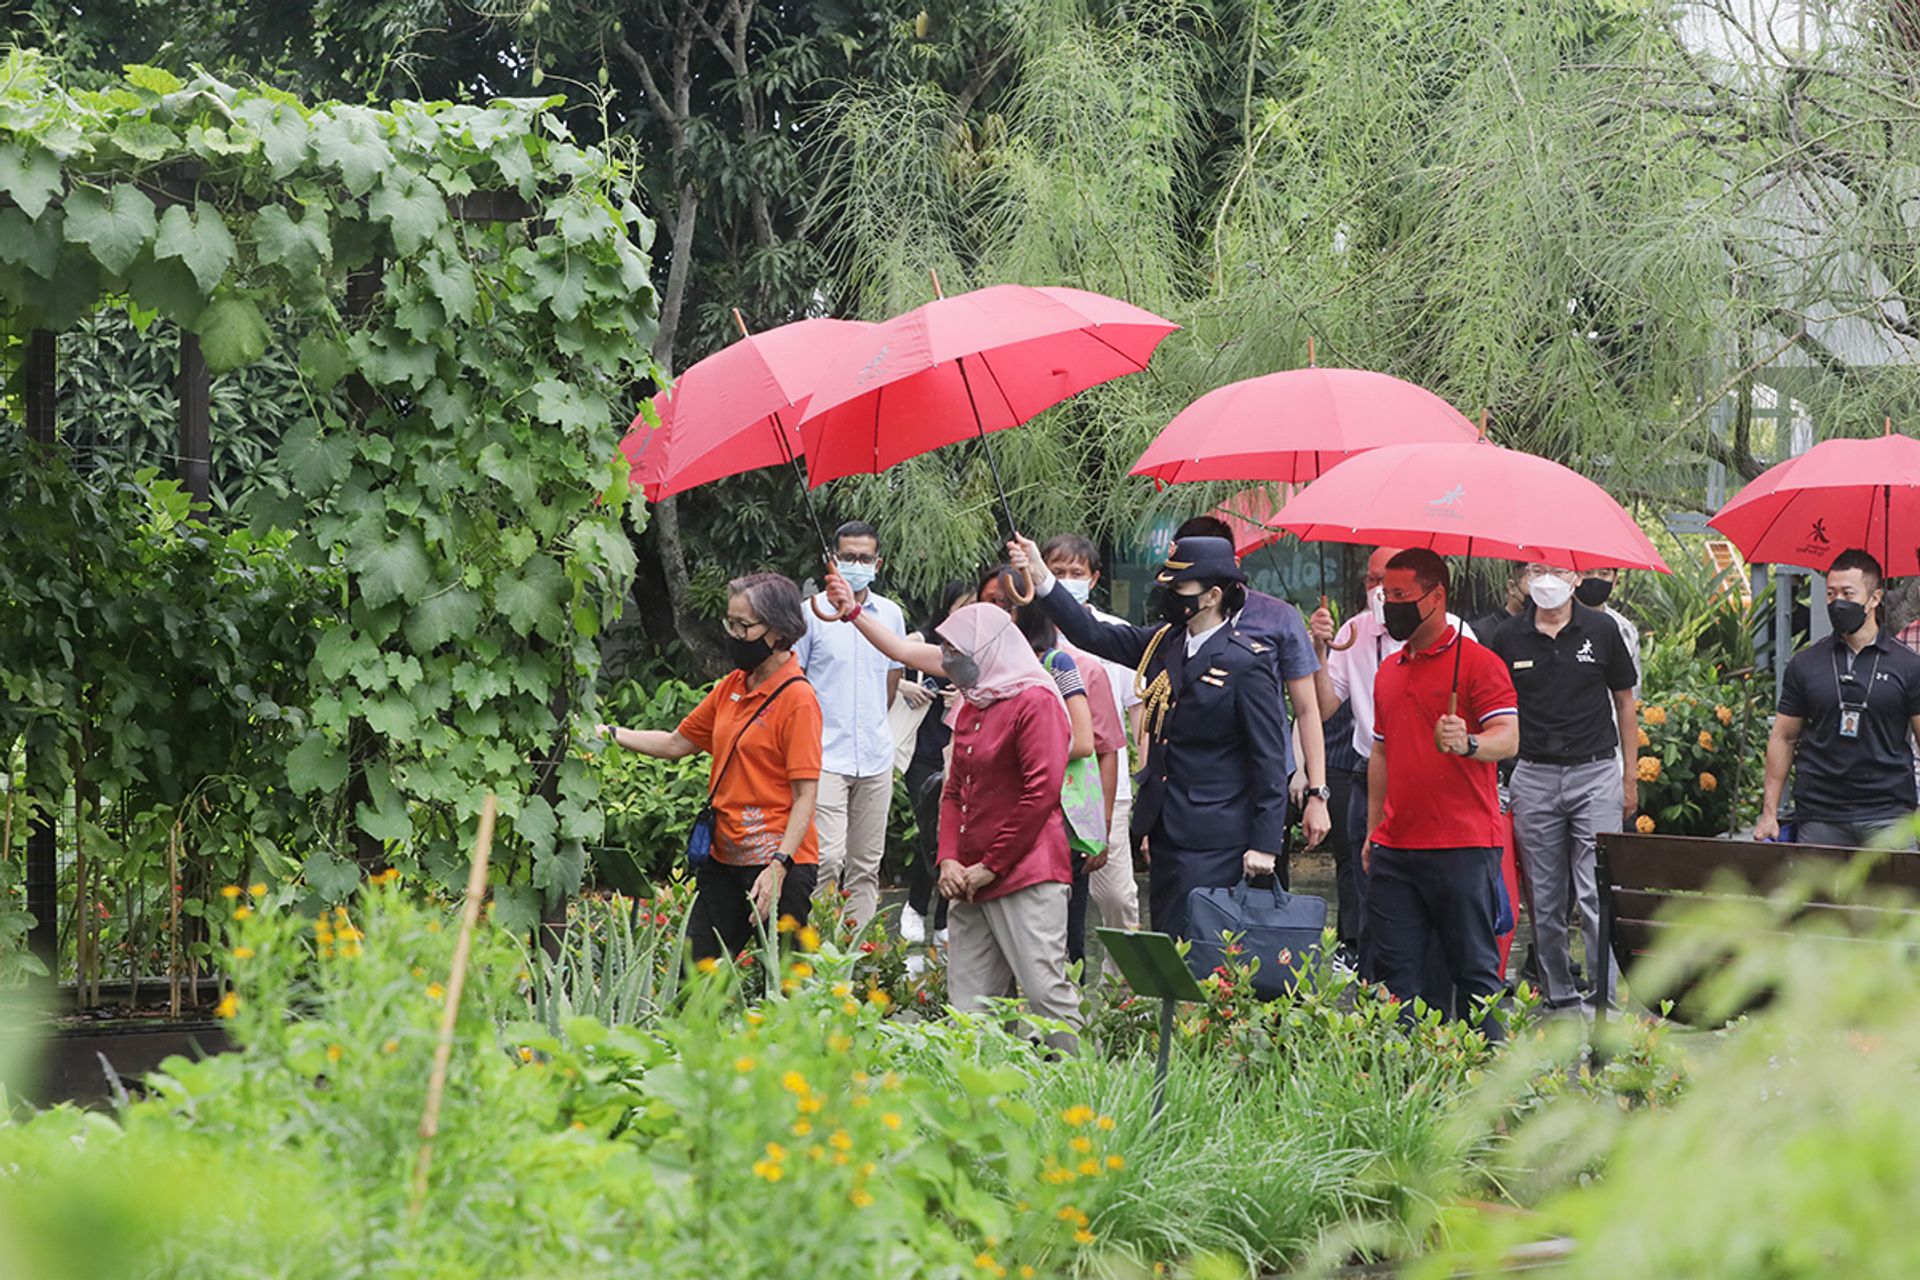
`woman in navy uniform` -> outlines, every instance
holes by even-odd
[[[1277,671],[1270,644],[1242,633],[1232,620],[1246,599],[1245,579],[1228,540],[1193,536],[1176,540],[1156,581],[1160,626],[1101,622],[1052,582],[1035,544],[1021,536],[1009,545],[1011,565],[1028,574],[1047,614],[1074,645],[1097,656],[1134,667],[1143,702],[1147,757],[1136,784],[1135,823],[1149,838],[1151,925],[1176,937],[1187,937],[1189,894],[1196,888],[1229,887],[1245,877],[1273,874],[1287,826],[1287,734],[1281,713]]]

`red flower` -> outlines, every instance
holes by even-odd
[[[879,943],[870,940],[860,944],[860,951],[864,954],[874,954],[879,948]]]
[[[1213,975],[1221,978],[1225,978],[1227,974],[1227,969],[1223,966],[1216,966],[1213,971]]]
[[[654,925],[663,927],[669,924],[669,918],[664,914],[656,914],[654,917]]]

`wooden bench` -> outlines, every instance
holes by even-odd
[[[1855,849],[1623,832],[1599,836],[1597,874],[1599,893],[1601,951],[1613,955],[1623,976],[1678,925],[1662,917],[1674,904],[1764,896],[1808,869],[1832,869],[1852,862],[1862,852]],[[1869,890],[1894,890],[1920,901],[1920,852],[1890,850],[1866,868],[1862,884]],[[1835,902],[1816,892],[1805,908],[1847,931],[1884,916],[1885,908]],[[1667,994],[1677,1002],[1676,1017],[1689,1021],[1685,988]],[[1720,883],[1723,872],[1738,874],[1744,889],[1736,893]]]

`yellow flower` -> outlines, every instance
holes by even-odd
[[[236,1016],[241,1001],[235,992],[229,991],[219,1002],[215,1010],[216,1016],[225,1019],[230,1019]]]
[[[1638,758],[1637,773],[1638,779],[1643,782],[1654,782],[1660,778],[1662,769],[1661,761],[1658,757],[1650,756],[1642,756]]]
[[[1093,1244],[1096,1238],[1091,1231],[1083,1227],[1075,1232],[1074,1240],[1082,1246],[1088,1246]]]
[[[902,1123],[902,1118],[895,1112],[886,1112],[881,1117],[883,1125],[890,1130],[900,1130]]]
[[[890,996],[877,988],[869,991],[867,998],[868,1002],[878,1008],[883,1010],[889,1007],[892,1002]]]
[[[848,1016],[856,1015],[859,1011],[860,1007],[858,1003],[850,999],[842,1002],[841,1011]]]
[[[718,961],[713,957],[704,957],[696,962],[696,970],[703,974],[712,974],[718,969]]]
[[[784,1168],[778,1164],[765,1161],[756,1161],[752,1167],[752,1172],[770,1183],[779,1181],[784,1175]]]
[[[816,1114],[822,1109],[823,1103],[817,1096],[807,1096],[799,1099],[796,1105],[798,1111],[802,1114]],[[857,1105],[862,1099],[855,1098]]]
[[[1717,705],[1714,713],[1719,722],[1723,725],[1730,725],[1733,718],[1733,713],[1731,709],[1724,705]]]
[[[1698,735],[1697,741],[1700,748],[1707,751],[1714,751],[1714,740],[1710,731],[1702,730]]]
[[[1656,726],[1664,725],[1667,721],[1668,715],[1665,709],[1659,706],[1648,706],[1644,713],[1644,718],[1647,723]]]
[[[1111,1116],[1105,1115],[1100,1115],[1097,1121],[1097,1127],[1103,1131],[1112,1131],[1115,1127],[1116,1122]]]
[[[810,1135],[812,1131],[812,1126],[810,1122],[803,1119],[795,1122],[790,1131],[794,1137],[805,1137]]]
[[[863,1188],[856,1187],[848,1196],[854,1207],[863,1209],[871,1206],[874,1202],[874,1197]]]
[[[828,1140],[829,1145],[835,1149],[843,1151],[850,1150],[853,1144],[850,1135],[844,1130],[835,1130]]]
[[[429,999],[434,1001],[438,1001],[444,998],[445,990],[441,983],[433,982],[426,987],[426,994]]]
[[[1099,1162],[1092,1159],[1081,1161],[1077,1169],[1082,1176],[1091,1177],[1098,1176],[1101,1171]]]
[[[802,950],[809,952],[816,951],[820,944],[820,936],[817,930],[811,926],[800,928],[797,939]]]
[[[1108,1169],[1117,1171],[1124,1168],[1125,1162],[1122,1156],[1116,1154],[1112,1154],[1106,1157],[1106,1164]]]
[[[221,888],[219,892],[221,897],[230,900],[236,899],[240,896],[241,890],[238,885],[229,884]]]
[[[267,894],[268,887],[265,883],[257,882],[252,884],[248,888],[248,892],[250,896],[256,899],[263,897]]]
[[[784,1089],[797,1095],[805,1096],[812,1092],[811,1085],[799,1071],[789,1070],[782,1075],[781,1082]]]
[[[810,965],[804,962],[796,962],[791,966],[790,973],[795,980],[802,980],[812,976],[814,971]]]
[[[1641,728],[1637,730],[1637,735],[1638,747],[1645,748],[1650,745],[1650,738],[1645,729]]]
[[[1077,1136],[1071,1140],[1070,1145],[1073,1150],[1080,1153],[1089,1153],[1092,1149],[1092,1140],[1084,1136]]]
[[[785,1148],[776,1142],[769,1141],[765,1146],[766,1155],[768,1159],[777,1162],[784,1161],[787,1153]]]
[[[1712,792],[1717,790],[1718,783],[1715,775],[1709,772],[1703,772],[1699,775],[1698,782],[1702,792]]]
[[[529,1047],[525,1046],[521,1046],[518,1050],[519,1059],[524,1063],[529,1063],[533,1061],[534,1055],[533,1050]]]
[[[752,1071],[755,1065],[755,1059],[750,1056],[743,1056],[736,1059],[734,1063],[735,1069],[741,1073],[746,1073]]]
[[[745,1014],[745,1019],[750,1026],[757,1027],[763,1024],[765,1015],[756,1009],[748,1009]]]
[[[244,920],[250,917],[253,913],[253,909],[247,905],[243,904],[235,908],[233,915],[234,920]]]
[[[778,919],[777,929],[780,934],[792,933],[800,927],[796,918],[790,914],[782,914]]]
[[[1063,1110],[1061,1117],[1063,1121],[1075,1127],[1082,1126],[1093,1120],[1095,1115],[1091,1108],[1083,1104],[1079,1104]]]
[[[1080,1212],[1071,1205],[1061,1207],[1057,1214],[1058,1220],[1077,1224],[1080,1220]]]
[[[391,1055],[397,1051],[399,1046],[397,1039],[390,1038],[383,1042],[382,1049],[383,1053]]]
[[[1635,827],[1636,831],[1642,834],[1651,834],[1655,829],[1655,822],[1651,816],[1643,814],[1636,819]]]
[[[243,961],[252,958],[255,954],[254,949],[243,946],[234,949],[232,953],[232,958],[237,961]]]
[[[1023,1264],[1020,1268],[1019,1273],[1023,1280],[1032,1280],[1036,1275],[1035,1269],[1031,1265]]]
[[[853,1042],[851,1037],[836,1031],[829,1038],[827,1043],[830,1050],[837,1054],[847,1052],[852,1046]]]
[[[425,971],[423,967],[415,966],[410,969],[411,976],[417,979],[425,977]]]
[[[835,998],[844,999],[848,998],[852,992],[852,984],[847,982],[838,982],[831,987],[831,993]]]
[[[341,1058],[343,1054],[343,1050],[341,1046],[337,1044],[329,1044],[326,1050],[326,1056],[329,1062],[338,1062]]]

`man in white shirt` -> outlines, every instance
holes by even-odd
[[[872,919],[878,908],[879,872],[884,856],[888,813],[893,793],[893,744],[887,717],[904,669],[862,638],[855,628],[837,621],[823,622],[810,608],[807,633],[793,651],[818,696],[823,722],[822,761],[816,813],[820,863],[815,899],[837,887],[848,897],[847,914],[857,931]],[[836,530],[836,569],[854,590],[859,606],[904,638],[907,628],[900,606],[869,589],[881,565],[877,529],[862,521],[851,521]],[[823,593],[815,598],[819,612],[833,612]]]
[[[1404,648],[1404,641],[1389,636],[1384,619],[1384,580],[1387,562],[1401,549],[1380,546],[1369,557],[1364,581],[1368,608],[1347,619],[1336,642],[1333,619],[1324,605],[1313,613],[1308,626],[1321,666],[1314,679],[1323,720],[1331,718],[1344,702],[1351,706],[1353,728],[1352,744],[1360,762],[1349,798],[1348,847],[1353,885],[1360,912],[1361,969],[1364,976],[1370,976],[1366,929],[1366,877],[1360,854],[1369,837],[1367,769],[1374,746],[1375,713],[1374,696],[1375,677],[1384,660]],[[1471,627],[1451,613],[1447,621],[1470,639],[1476,638]]]
[[[1089,863],[1089,895],[1104,925],[1136,931],[1139,926],[1138,889],[1131,852],[1132,768],[1130,749],[1124,750],[1119,765],[1107,847],[1103,855]],[[1115,623],[1123,620],[1093,607],[1088,601],[1101,576],[1098,550],[1090,539],[1078,534],[1061,534],[1050,539],[1042,549],[1042,560],[1060,585],[1102,622]],[[1122,725],[1126,726],[1129,742],[1138,735],[1136,710],[1141,704],[1134,670],[1102,659]]]

